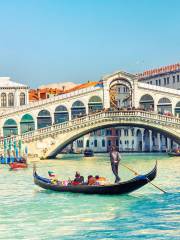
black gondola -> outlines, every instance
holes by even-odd
[[[82,184],[74,186],[75,185],[69,185],[65,186],[56,184],[52,184],[50,179],[45,178],[38,175],[35,168],[33,173],[34,177],[34,183],[42,188],[55,191],[62,192],[84,193],[87,194],[107,194],[111,195],[126,194],[134,191],[142,187],[152,180],[156,177],[157,169],[157,161],[156,164],[154,168],[147,174],[143,175],[139,175],[129,181],[121,182],[117,184],[102,185],[98,186],[94,185],[90,185]]]
[[[89,149],[85,149],[84,154],[85,157],[90,157],[94,156],[94,154],[93,150]]]
[[[171,157],[180,157],[180,152],[175,153],[177,152],[168,152],[168,155]]]

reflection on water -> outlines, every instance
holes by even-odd
[[[125,154],[123,157],[123,162],[141,173],[147,172],[153,168],[156,159],[158,159],[158,175],[154,182],[168,192],[168,194],[162,194],[156,189],[149,185],[129,195],[117,196],[88,195],[67,193],[58,193],[44,190],[33,185],[32,170],[31,166],[29,169],[15,172],[9,171],[7,166],[0,166],[0,175],[1,187],[0,199],[1,203],[0,214],[0,239],[60,239],[64,240],[77,239],[160,239],[179,239],[180,235],[180,189],[179,180],[180,158],[169,158],[165,155]],[[37,163],[38,172],[42,175],[47,176],[47,171],[52,170],[57,174],[59,179],[73,178],[75,171],[78,170],[85,176],[92,174],[97,174],[105,176],[111,181],[115,180],[110,169],[109,159],[107,155],[97,155],[92,158],[85,158],[79,155],[61,155],[59,160],[51,160],[41,163]],[[120,174],[123,180],[126,180],[133,177],[133,174],[123,167],[120,167]]]

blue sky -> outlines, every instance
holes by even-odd
[[[125,70],[133,73],[160,66],[179,62],[180,58],[180,0],[31,0],[27,1],[21,0],[0,0],[0,76],[10,76],[15,80],[29,85],[34,88],[46,83],[57,82],[72,81],[78,83],[85,82],[89,80],[99,80],[102,76],[118,70]]]

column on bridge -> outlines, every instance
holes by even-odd
[[[144,129],[141,130],[142,142],[142,153],[145,149],[145,145],[144,134]]]
[[[157,133],[157,141],[158,147],[158,151],[161,151],[161,142],[160,133]]]
[[[171,139],[169,138],[167,138],[167,151],[171,151]]]
[[[150,143],[149,149],[151,153],[153,149],[152,133],[152,132],[153,131],[149,130],[149,145]]]

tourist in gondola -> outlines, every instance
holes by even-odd
[[[74,182],[73,180],[73,185],[83,184],[84,182],[84,177],[79,174],[81,173],[77,172],[76,171]]]
[[[121,155],[120,154],[116,149],[114,146],[112,146],[110,152],[110,156],[111,166],[113,173],[114,174],[116,178],[115,179],[115,183],[116,183],[120,182],[120,178],[118,174],[118,169],[119,163],[121,159]]]

